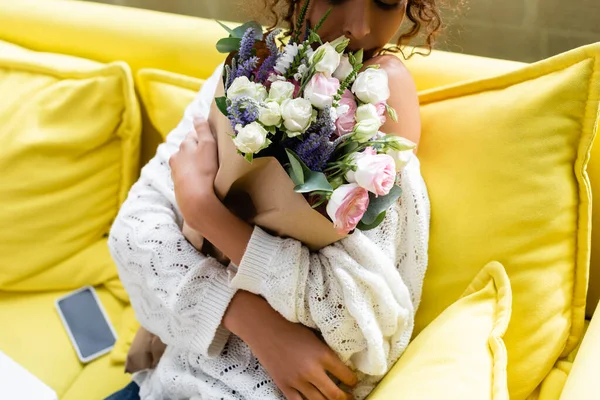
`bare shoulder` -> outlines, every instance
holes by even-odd
[[[398,114],[398,122],[388,120],[384,126],[384,132],[402,136],[418,144],[420,139],[421,127],[419,101],[416,86],[411,74],[402,61],[394,55],[382,55],[373,58],[365,62],[365,66],[379,64],[380,68],[386,71],[388,75],[390,90],[390,97],[387,103],[394,108]]]
[[[377,64],[378,65],[387,72],[391,83],[401,84],[403,83],[415,87],[414,81],[410,72],[401,59],[394,55],[386,54],[371,58],[365,62],[365,66],[373,65]]]

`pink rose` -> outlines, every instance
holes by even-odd
[[[306,86],[304,90],[304,98],[310,101],[313,106],[319,109],[324,109],[327,107],[332,105],[333,99],[340,87],[340,81],[334,78],[329,78],[321,73],[316,73]]]
[[[387,102],[383,101],[376,104],[376,110],[381,122],[381,125],[384,125],[386,121],[386,103]]]
[[[361,220],[369,205],[369,196],[367,191],[356,184],[345,184],[336,189],[333,193],[327,205],[326,210],[333,223],[338,233],[342,235],[347,234],[355,228]]]
[[[376,154],[375,150],[371,148],[367,148],[363,153],[357,154],[354,158],[355,171],[349,171],[346,175],[348,182],[355,182],[361,187],[379,196],[384,196],[388,194],[395,183],[396,177],[396,164],[394,158],[386,154]]]
[[[337,134],[340,136],[347,134],[353,131],[355,124],[355,116],[357,108],[357,104],[354,96],[351,91],[347,89],[344,93],[342,97],[339,102],[340,107],[348,106],[348,111],[343,114],[339,116],[336,122]]]

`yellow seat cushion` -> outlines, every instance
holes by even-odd
[[[371,395],[369,400],[399,399],[406,400],[458,400],[473,399],[508,400],[507,371],[507,354],[502,338],[510,321],[512,301],[510,282],[502,265],[496,262],[492,262],[482,269],[460,299],[449,307],[426,328],[419,335],[410,345],[397,363]]]
[[[112,363],[109,356],[105,356],[86,366],[64,395],[59,400],[103,400],[112,394],[122,389],[132,381],[132,375],[125,373],[123,364],[117,365]]]
[[[71,289],[116,277],[116,271],[108,255],[105,236],[139,171],[138,161],[141,120],[129,67],[123,63],[104,64],[68,56],[34,52],[4,42],[0,42],[0,168],[0,188],[0,290],[27,291]]]
[[[425,92],[420,95],[423,129],[419,152],[431,202],[431,225],[429,249],[429,264],[420,308],[416,318],[416,335],[457,298],[483,265],[495,259],[503,264],[510,278],[514,298],[512,320],[504,339],[508,352],[508,379],[511,399],[520,400],[530,395],[548,374],[559,357],[566,357],[582,337],[590,252],[591,191],[586,169],[596,128],[600,95],[600,43],[578,49],[501,76]]]
[[[143,105],[153,125],[161,135],[163,139],[174,129],[181,120],[184,114],[185,109],[194,99],[196,95],[203,85],[204,80],[178,74],[171,72],[153,69],[141,69],[137,75],[137,82]]]
[[[55,301],[69,292],[21,293],[0,292],[0,320],[2,324],[0,331],[0,349],[56,391],[60,399],[85,368],[80,362],[59,317],[55,307]],[[122,313],[125,306],[105,289],[97,289],[100,300],[117,332],[121,329]],[[109,356],[107,355],[85,367],[86,369],[96,363],[108,363]],[[85,396],[80,399],[91,399],[96,397]],[[98,375],[97,380],[103,380]]]

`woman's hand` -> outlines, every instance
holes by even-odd
[[[179,151],[172,155],[169,161],[177,203],[186,222],[194,229],[199,216],[199,212],[207,202],[212,202],[216,197],[214,191],[214,182],[218,167],[217,145],[206,119],[198,116],[194,121],[195,130],[189,133],[180,145]]]
[[[357,379],[353,372],[339,360],[335,353],[308,328],[302,325],[289,322],[274,310],[270,306],[264,299],[247,292],[239,291],[230,304],[223,321],[224,325],[248,344],[258,359],[288,400],[300,400],[304,398],[311,400],[339,400],[352,399],[351,395],[341,390],[326,373],[331,374],[350,387],[356,385]]]

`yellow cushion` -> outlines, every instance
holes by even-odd
[[[186,108],[194,99],[203,84],[205,80],[189,77],[171,72],[152,69],[141,69],[137,75],[137,81],[142,101],[151,122],[164,139],[177,125],[181,120]]]
[[[68,292],[49,292],[33,294],[29,293],[25,294],[0,292],[0,320],[2,324],[0,331],[0,350],[7,354],[56,391],[61,400],[63,395],[84,369],[77,356],[56,311],[54,301]],[[117,332],[121,329],[121,314],[125,305],[112,296],[107,290],[100,288],[96,291]],[[101,398],[89,395],[79,398],[84,399]],[[109,355],[102,357],[108,363]],[[102,361],[98,360],[93,363]]]
[[[507,354],[502,338],[510,321],[512,299],[510,282],[502,265],[495,261],[483,268],[465,292],[462,298],[448,308],[429,325],[408,347],[405,353],[372,394],[368,400],[387,400],[392,399],[413,400],[458,400],[473,399],[508,400],[507,373]]]
[[[129,304],[125,309],[122,316],[121,329],[118,333],[118,339],[113,349],[110,354],[110,359],[113,364],[118,365],[124,365],[130,348],[137,332],[141,326],[135,317],[134,309]]]
[[[514,297],[512,321],[505,338],[509,359],[508,377],[511,399],[520,400],[532,393],[550,371],[559,357],[568,356],[582,336],[590,249],[590,187],[586,170],[597,117],[600,94],[600,43],[581,48],[502,76],[428,92],[421,94],[423,131],[419,154],[431,201],[431,228],[428,271],[416,324],[416,334],[420,331],[456,299],[481,266],[491,260],[497,260],[504,265],[510,278]]]
[[[0,41],[0,122],[0,146],[2,150],[0,161],[0,188],[0,290],[56,290],[79,287],[116,276],[116,271],[108,255],[105,236],[138,171],[140,116],[129,68],[125,63],[102,64],[69,56],[34,52]]]
[[[101,400],[105,399],[112,394],[122,389],[131,382],[132,378],[130,374],[126,374],[123,365],[115,365],[110,361],[110,357],[106,356],[93,362],[86,366],[64,395],[59,399],[64,400]]]

